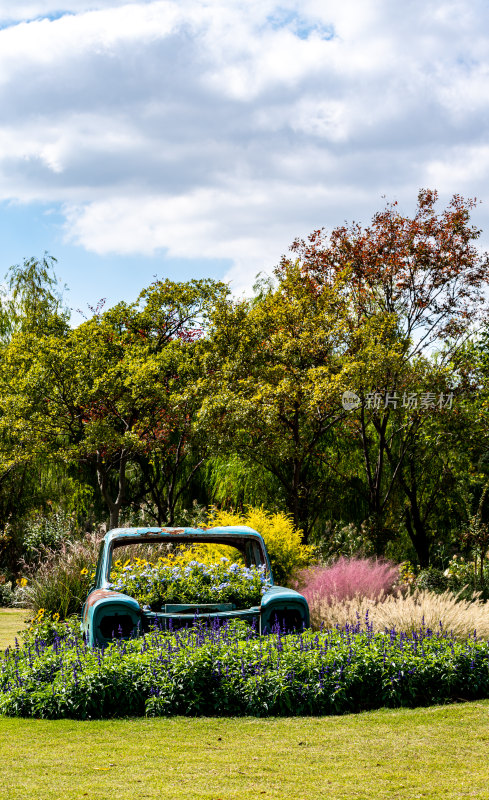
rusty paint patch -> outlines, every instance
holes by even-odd
[[[85,607],[83,613],[83,620],[85,623],[88,619],[88,612],[91,607],[95,605],[98,600],[102,600],[106,597],[110,597],[115,600],[119,597],[128,597],[121,592],[115,592],[111,589],[94,589],[94,591],[89,594],[85,602]]]
[[[112,598],[120,596],[120,593],[105,589],[97,589],[90,593],[85,603],[84,612],[84,620],[88,619],[88,612],[91,607],[100,599],[111,597]]]
[[[162,528],[158,531],[149,531],[144,533],[134,534],[137,536],[142,538],[145,537],[156,537],[160,536],[164,534],[176,535],[185,534],[185,528]]]
[[[185,529],[183,528],[163,528],[162,527],[161,532],[168,533],[173,535],[185,533]]]
[[[115,592],[111,590],[107,589],[98,589],[91,592],[86,601],[86,605],[90,607],[93,605],[100,599],[108,597],[114,597],[120,595],[120,592]]]

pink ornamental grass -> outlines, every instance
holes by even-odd
[[[299,590],[306,598],[309,604],[340,602],[352,599],[356,597],[365,597],[371,599],[378,599],[392,592],[399,580],[399,567],[391,562],[382,560],[351,558],[340,557],[335,563],[326,567],[313,567],[300,573],[297,586]]]

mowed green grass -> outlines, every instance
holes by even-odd
[[[389,800],[421,798],[489,798],[489,702],[419,710],[387,710],[345,717],[270,719],[234,719],[185,718],[91,722],[0,719],[0,794],[10,800],[96,798],[100,800],[138,800],[142,798],[249,800],[253,798],[279,798],[285,800],[332,798],[385,798]]]
[[[0,608],[0,650],[4,650],[9,645],[13,645],[18,632],[25,627],[25,620],[32,616],[32,612],[27,609],[8,609]]]
[[[239,718],[200,718],[140,719],[97,721],[53,721],[0,718],[0,796],[15,800],[38,800],[92,798],[99,800],[181,799],[248,800],[255,798],[278,798],[282,800],[361,799],[410,800],[414,798],[489,798],[489,701],[413,710],[385,710],[343,717],[271,719]],[[0,642],[14,637],[26,613],[8,613],[0,612]]]

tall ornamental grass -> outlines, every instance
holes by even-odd
[[[435,630],[444,629],[460,641],[475,634],[489,640],[489,605],[477,598],[471,601],[453,595],[450,591],[440,594],[428,591],[416,590],[413,594],[371,598],[358,596],[347,600],[320,601],[317,597],[310,607],[312,626],[317,629],[356,624],[358,620],[368,617],[374,631],[382,631],[393,628],[408,634],[421,628]]]
[[[328,566],[314,566],[299,573],[296,586],[307,599],[310,606],[323,609],[327,605],[351,600],[357,597],[363,597],[377,600],[386,595],[392,593],[399,580],[399,567],[391,562],[366,558],[350,558],[340,557],[337,561]]]
[[[45,548],[40,551],[37,565],[29,568],[25,575],[26,584],[23,590],[23,601],[37,613],[42,608],[48,613],[57,614],[62,620],[73,614],[79,614],[93,580],[98,554],[100,539],[96,534],[86,534],[82,540],[71,542],[65,542],[56,550]]]

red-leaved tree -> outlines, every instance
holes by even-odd
[[[314,231],[306,240],[296,239],[291,249],[297,264],[319,294],[337,282],[340,275],[347,278],[343,288],[349,311],[346,321],[350,334],[350,357],[357,360],[351,373],[357,384],[348,387],[359,395],[361,402],[357,410],[351,413],[347,423],[360,446],[362,457],[356,462],[365,486],[365,499],[372,524],[372,536],[378,553],[382,551],[389,533],[385,525],[385,514],[396,486],[400,486],[404,497],[404,515],[407,528],[422,564],[429,559],[429,518],[437,492],[436,485],[431,486],[425,503],[420,490],[420,452],[429,457],[429,448],[420,445],[428,409],[400,407],[400,400],[410,392],[430,392],[438,398],[451,390],[449,362],[485,312],[485,294],[489,280],[489,257],[475,246],[481,231],[469,222],[476,200],[455,195],[441,213],[436,211],[437,191],[420,190],[414,216],[403,215],[394,201],[374,215],[368,228],[355,223],[335,228],[328,236],[324,229]],[[287,271],[292,259],[284,258],[276,273],[280,280]],[[373,405],[367,399],[374,396],[381,399]]]

